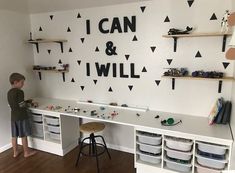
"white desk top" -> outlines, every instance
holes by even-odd
[[[38,110],[48,112],[57,112],[62,115],[90,119],[98,121],[102,121],[107,122],[124,125],[132,126],[138,128],[145,128],[153,130],[153,132],[158,132],[159,134],[172,135],[199,140],[214,142],[220,143],[225,145],[232,145],[233,140],[230,129],[228,125],[208,125],[208,119],[205,117],[200,117],[185,115],[163,112],[153,111],[149,110],[145,111],[142,109],[132,109],[119,107],[109,106],[102,106],[106,110],[101,110],[99,105],[97,105],[86,103],[79,103],[75,101],[67,100],[54,99],[42,98],[37,98],[33,100],[39,103],[39,108],[32,108],[32,110]],[[175,126],[161,126],[161,120],[166,119],[172,117],[177,120],[182,120],[182,123]],[[59,106],[64,108],[57,110],[49,110],[46,108],[48,105]],[[73,111],[65,111],[69,105],[71,109],[75,108],[75,107],[80,109],[80,111],[76,113]],[[91,117],[91,111],[96,110],[97,115]],[[115,112],[119,114],[112,118],[111,113]],[[160,118],[155,118],[156,114],[160,116]],[[139,116],[136,116],[138,112]]]

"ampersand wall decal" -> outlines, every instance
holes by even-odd
[[[106,50],[105,51],[108,56],[117,55],[116,51],[116,47],[114,45],[113,47],[113,42],[112,41],[108,41],[106,44]]]

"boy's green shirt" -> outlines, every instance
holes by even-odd
[[[24,97],[24,93],[21,89],[15,88],[11,88],[8,92],[7,94],[8,102],[11,108],[11,120],[14,121],[23,120],[28,119],[27,110],[26,105],[25,107]]]

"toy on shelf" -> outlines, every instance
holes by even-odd
[[[196,71],[192,72],[192,77],[196,77],[209,78],[223,78],[224,75],[223,72],[209,71],[205,72],[201,70],[202,71]]]
[[[166,68],[168,69],[165,73],[164,71],[164,76],[168,76],[179,77],[187,76],[188,75],[188,71],[187,68]]]
[[[168,34],[169,35],[178,35],[185,34],[189,34],[193,29],[194,28],[188,26],[187,25],[186,30],[177,29],[173,28],[169,29]]]
[[[62,64],[60,69],[59,67],[59,69],[54,66],[49,66],[35,65],[33,66],[33,70],[46,70],[51,71],[49,70],[54,71],[68,71],[69,65],[70,64]]]

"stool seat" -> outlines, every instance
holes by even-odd
[[[88,123],[82,124],[80,127],[80,131],[84,133],[96,133],[102,131],[105,127],[106,126],[102,123],[98,122],[90,122]]]

